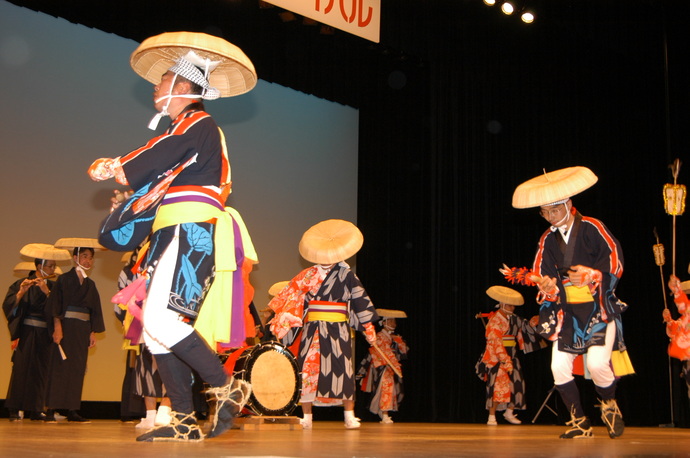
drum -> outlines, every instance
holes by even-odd
[[[301,377],[295,357],[285,346],[278,342],[271,341],[250,347],[242,348],[229,357],[225,364],[226,371],[234,374],[234,376],[250,383],[252,387],[252,392],[246,407],[258,415],[275,416],[288,416],[295,408],[299,400],[301,388]],[[233,363],[232,371],[228,370]],[[233,358],[236,353],[239,357]]]

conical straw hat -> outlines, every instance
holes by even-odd
[[[289,283],[289,281],[281,281],[276,283],[275,283],[269,288],[268,293],[271,296],[275,296],[281,292]]]
[[[510,288],[496,285],[491,287],[486,290],[486,294],[493,299],[501,303],[512,305],[519,306],[524,304],[524,299],[522,295],[518,292]]]
[[[587,189],[596,183],[598,179],[590,169],[580,166],[576,166],[557,170],[552,172],[546,172],[521,184],[515,189],[512,202],[513,207],[521,209],[537,207],[551,204],[571,197]]]
[[[360,230],[353,224],[347,221],[336,219],[331,219],[316,224],[305,232],[299,244],[299,251],[303,258],[313,263],[326,265],[343,261],[353,256],[359,251],[363,244],[363,236]]]
[[[41,243],[31,243],[26,245],[20,250],[20,254],[31,258],[58,261],[67,261],[72,259],[72,256],[70,252],[61,248],[57,248],[53,245]]]
[[[175,60],[184,56],[191,50],[201,57],[219,63],[208,76],[210,86],[219,90],[221,97],[229,97],[243,94],[251,90],[257,83],[257,75],[251,60],[243,53],[241,49],[221,38],[202,33],[188,32],[168,32],[148,38],[142,42],[132,54],[130,60],[130,65],[137,74],[153,84],[160,83],[162,75],[175,64]]]
[[[378,315],[382,318],[406,318],[407,316],[405,312],[400,310],[385,309],[381,309],[377,308],[376,311]]]
[[[62,248],[72,250],[77,247],[82,248],[91,248],[95,250],[105,250],[105,247],[99,244],[97,239],[93,238],[61,238],[53,244],[58,248]]]

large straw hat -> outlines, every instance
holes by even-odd
[[[405,312],[400,310],[385,309],[381,309],[377,308],[376,311],[378,315],[382,318],[406,318],[407,316]]]
[[[336,219],[332,219],[318,223],[307,230],[303,236],[299,243],[299,251],[303,258],[313,263],[327,265],[343,261],[353,256],[359,251],[363,244],[363,236],[360,230],[353,224],[347,221]]]
[[[135,72],[154,85],[161,82],[161,76],[175,64],[175,60],[186,55],[191,50],[204,59],[208,59],[213,62],[219,62],[208,77],[210,86],[216,88],[220,93],[220,97],[229,97],[243,94],[251,90],[257,83],[257,74],[251,61],[238,47],[221,38],[202,33],[188,32],[168,32],[144,40],[131,55],[130,64]]]
[[[524,304],[524,299],[522,295],[518,292],[510,288],[502,286],[492,286],[486,290],[486,294],[493,299],[501,303],[512,305],[519,306]]]
[[[281,281],[276,283],[275,283],[269,288],[268,293],[271,296],[275,296],[281,292],[289,283],[289,281]]]
[[[557,170],[552,172],[546,172],[521,184],[515,189],[512,202],[513,207],[521,209],[537,207],[547,205],[567,199],[587,189],[596,183],[598,179],[590,169],[580,166],[576,166]]]
[[[13,271],[15,274],[26,275],[30,272],[36,270],[36,266],[35,266],[34,262],[26,261],[22,261],[15,265]],[[56,266],[54,271],[57,276],[63,273],[61,268],[58,266]]]
[[[93,238],[62,238],[55,242],[54,246],[58,248],[62,248],[72,250],[75,248],[91,248],[95,250],[105,250],[106,248],[99,244],[97,239]]]
[[[20,254],[31,258],[58,261],[67,261],[72,259],[70,252],[64,249],[58,248],[50,244],[38,243],[30,243],[21,248]]]

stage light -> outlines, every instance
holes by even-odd
[[[500,0],[497,4],[497,0],[482,0],[488,6],[492,6],[500,4],[500,8],[503,13],[508,16],[519,16],[522,22],[526,24],[530,24],[534,22],[536,18],[532,9],[528,5],[530,0]]]
[[[535,17],[533,13],[529,11],[526,11],[521,14],[521,20],[525,23],[529,24],[533,22],[535,19]]]

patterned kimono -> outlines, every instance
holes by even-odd
[[[219,129],[210,115],[200,109],[201,105],[192,104],[174,120],[164,134],[152,139],[145,145],[121,157],[120,161],[128,184],[135,190],[143,188],[182,163],[196,155],[195,161],[177,176],[167,191],[162,204],[156,216],[146,266],[155,269],[158,260],[173,240],[179,240],[181,244],[176,269],[179,273],[171,286],[169,308],[192,319],[198,315],[204,295],[208,290],[213,280],[215,248],[215,218],[223,209],[224,200],[220,195],[220,186],[229,180],[229,164]]]
[[[165,193],[154,222],[144,266],[151,276],[149,286],[156,277],[156,269],[163,254],[174,244],[177,248],[174,277],[169,285],[168,308],[188,318],[213,349],[223,346],[236,347],[243,345],[245,338],[254,335],[254,324],[248,308],[253,292],[248,277],[253,264],[259,261],[243,220],[237,211],[224,205],[230,190],[230,167],[223,133],[200,103],[192,103],[174,119],[167,130],[141,147],[121,157],[120,162],[127,182],[135,189],[141,189],[172,170],[181,163],[192,162],[179,173]]]
[[[690,397],[690,302],[685,292],[680,289],[680,284],[677,289],[673,291],[674,295],[674,301],[681,316],[676,320],[670,320],[666,322],[666,332],[670,340],[668,350],[668,354],[672,357],[680,359],[683,363],[681,376],[685,381],[688,388],[688,397]]]
[[[404,396],[402,378],[398,376],[376,349],[371,347],[367,356],[361,363],[358,375],[363,377],[360,384],[361,388],[364,392],[372,393],[369,409],[372,413],[381,416],[383,412],[397,411],[400,403]],[[400,361],[406,359],[409,349],[401,336],[390,333],[386,328],[377,333],[377,346],[386,356],[389,361],[394,364],[398,372],[402,374]]]
[[[485,330],[486,342],[486,348],[475,368],[480,379],[486,381],[486,406],[487,410],[494,404],[499,411],[507,409],[511,404],[516,409],[525,409],[525,387],[520,360],[516,357],[519,349],[526,353],[546,347],[546,342],[540,338],[535,329],[525,320],[513,314],[507,316],[499,312],[493,312],[490,317]]]
[[[371,300],[357,277],[345,262],[338,262],[328,272],[319,265],[306,269],[292,279],[289,285],[271,300],[269,307],[277,313],[271,321],[271,330],[288,347],[301,335],[298,363],[302,373],[302,383],[301,402],[311,402],[317,405],[341,405],[343,400],[354,400],[355,382],[350,328],[374,335],[373,323],[379,319]]]
[[[666,322],[666,332],[670,340],[668,351],[669,356],[685,361],[690,360],[690,302],[685,292],[679,289],[674,291],[674,301],[681,316],[676,320],[670,320]]]
[[[613,349],[621,352],[625,351],[621,315],[629,307],[615,296],[615,289],[623,273],[623,255],[618,242],[601,221],[576,213],[569,240],[567,244],[558,230],[547,230],[541,237],[534,263],[533,271],[536,275],[554,277],[558,283],[559,295],[555,301],[543,301],[540,311],[540,333],[549,340],[558,341],[559,351],[583,355],[591,345],[604,345],[607,323],[615,321],[617,334]],[[570,266],[581,265],[601,271],[602,278],[599,284],[577,287],[569,283],[567,273]],[[564,261],[569,257],[570,261]]]

